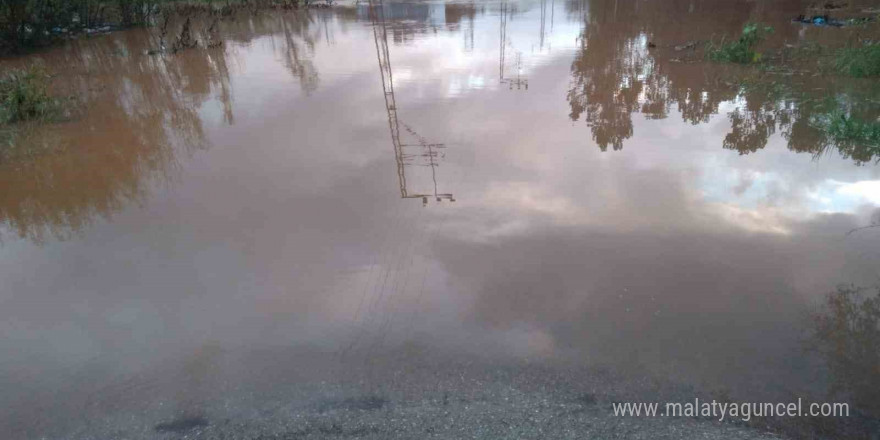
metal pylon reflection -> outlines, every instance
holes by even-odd
[[[372,24],[382,82],[390,133],[395,155],[401,198],[421,198],[424,206],[428,204],[428,198],[433,197],[438,203],[444,199],[454,202],[453,193],[439,193],[437,184],[438,150],[445,148],[443,143],[429,143],[408,126],[400,122],[394,93],[393,79],[387,35],[384,6],[382,0],[369,0],[369,13]],[[419,157],[426,159],[423,165],[431,168],[433,184],[433,194],[415,193],[411,194],[407,187],[407,180],[406,167],[413,164],[413,159]],[[407,131],[420,141],[416,144],[405,144],[401,142],[400,129],[401,124],[405,126]],[[406,147],[420,147],[423,151],[419,154],[408,154],[404,151]]]

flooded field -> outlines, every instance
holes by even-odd
[[[877,438],[880,428],[880,302],[870,302],[880,281],[880,213],[880,80],[839,75],[817,61],[825,51],[880,39],[880,23],[822,26],[791,21],[817,14],[809,1],[717,0],[539,0],[500,2],[343,2],[328,8],[237,12],[221,20],[192,17],[197,47],[166,54],[158,28],[138,28],[75,40],[33,54],[0,60],[0,71],[39,63],[52,77],[52,93],[71,97],[63,119],[0,130],[0,431],[4,438],[94,439],[184,438],[253,439],[334,438]],[[611,402],[686,402],[696,398],[743,402],[848,402],[851,416],[719,422],[712,418],[614,417]],[[750,21],[772,27],[747,65],[706,61],[704,45],[737,38]],[[842,18],[876,16],[869,1],[826,11]]]

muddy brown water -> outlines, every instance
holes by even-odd
[[[40,60],[53,75],[56,89],[76,96],[80,107],[68,121],[25,128],[14,141],[41,153],[0,163],[0,429],[16,439],[81,433],[103,416],[159,424],[175,413],[190,413],[219,384],[241,383],[264,391],[278,379],[312,381],[306,371],[322,371],[321,380],[343,380],[328,365],[389,356],[404,365],[410,352],[447,356],[594,364],[637,375],[651,375],[745,399],[824,395],[825,370],[802,349],[810,309],[840,282],[866,286],[880,282],[880,230],[848,231],[869,224],[880,212],[880,171],[871,152],[830,148],[828,139],[808,128],[811,117],[772,93],[744,92],[729,79],[744,69],[696,61],[674,46],[736,34],[748,20],[773,24],[770,49],[820,40],[841,46],[870,35],[874,28],[832,29],[791,23],[810,3],[793,1],[551,1],[388,3],[374,16],[365,2],[326,9],[253,14],[221,22],[222,47],[151,56],[156,34],[140,28],[76,41],[27,57],[2,61],[3,69]],[[811,98],[825,99],[839,89],[873,91],[877,81],[779,75],[781,84],[795,84]]]

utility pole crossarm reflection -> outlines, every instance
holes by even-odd
[[[373,28],[378,60],[382,82],[390,133],[395,155],[401,198],[421,198],[423,205],[427,205],[429,197],[433,197],[438,203],[444,199],[454,202],[455,200],[451,193],[439,193],[437,187],[436,169],[439,165],[435,160],[437,153],[433,150],[446,147],[442,143],[429,143],[408,126],[406,130],[419,139],[419,144],[403,144],[400,139],[400,127],[393,85],[393,79],[387,37],[387,31],[382,0],[369,0],[369,14]],[[428,158],[427,166],[431,167],[433,183],[433,194],[410,194],[407,188],[406,167],[414,157],[424,157]],[[422,147],[426,153],[418,154],[407,154],[403,151],[407,147]]]
[[[528,79],[521,77],[522,64],[520,52],[516,52],[516,63],[517,71],[516,78],[505,78],[506,45],[508,45],[507,30],[508,13],[507,2],[501,3],[500,18],[500,43],[499,66],[499,82],[502,84],[508,84],[511,91],[515,85],[518,91],[524,87],[528,91]]]

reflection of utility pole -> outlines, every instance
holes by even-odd
[[[325,40],[328,45],[335,45],[335,39],[336,38],[332,39],[331,38],[328,25],[328,17],[329,16],[325,15],[323,16],[323,20],[325,35]]]
[[[541,0],[541,14],[540,37],[540,50],[543,52],[545,41],[545,39],[548,34],[546,25],[547,17],[546,11],[547,7],[548,0]],[[549,35],[553,35],[553,30],[555,6],[555,0],[549,0],[551,8],[550,20],[550,24]],[[552,49],[550,43],[548,43],[548,51]]]
[[[506,32],[506,28],[507,14],[506,16],[507,3],[501,3],[500,20],[500,56],[499,77],[503,82],[503,76],[505,52]]]
[[[475,7],[472,1],[471,6],[472,9],[469,15],[469,26],[466,34],[465,35],[465,52],[472,52],[474,48],[474,17],[475,13],[474,11]]]
[[[444,144],[435,144],[429,143],[405,124],[407,131],[419,139],[419,144],[403,144],[400,139],[400,131],[395,97],[393,87],[393,80],[384,14],[384,8],[382,0],[369,0],[369,13],[372,23],[380,71],[383,83],[383,88],[390,133],[395,155],[401,198],[421,198],[424,206],[428,204],[428,197],[433,196],[437,203],[444,199],[454,202],[453,194],[437,193],[436,169],[438,165],[435,160],[437,153],[433,150],[444,148]],[[414,156],[405,154],[404,147],[422,147],[426,152],[418,156],[427,157],[431,169],[434,186],[433,194],[410,194],[407,189],[406,172],[406,167]]]
[[[541,13],[540,36],[540,50],[543,51],[545,34],[546,10],[546,0],[541,0]]]
[[[528,79],[521,77],[521,52],[516,52],[516,63],[517,71],[516,78],[505,78],[504,70],[505,66],[505,57],[507,42],[507,2],[501,4],[500,19],[500,40],[499,73],[499,81],[503,84],[508,84],[511,91],[515,85],[518,91],[524,86],[525,90],[528,90]]]

